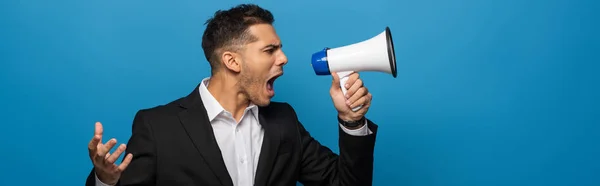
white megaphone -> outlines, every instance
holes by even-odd
[[[375,71],[384,72],[390,74],[396,79],[397,73],[395,55],[392,37],[389,27],[385,27],[385,31],[370,39],[357,43],[336,48],[326,48],[321,51],[317,52],[312,55],[312,67],[317,75],[329,75],[333,72],[336,72],[340,78],[340,84],[343,94],[346,95],[347,90],[344,86],[350,74],[360,71]],[[351,110],[356,111],[363,107],[360,105]]]

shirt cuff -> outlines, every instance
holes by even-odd
[[[360,128],[352,130],[347,128],[340,123],[337,124],[342,128],[342,129],[344,132],[350,135],[355,136],[364,136],[372,134],[372,131],[368,128],[368,124],[367,120],[365,120],[365,124]]]
[[[104,183],[99,180],[96,174],[95,175],[95,180],[96,180],[95,184],[96,182],[95,186],[111,186],[113,185],[108,185]]]

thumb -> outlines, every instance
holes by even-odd
[[[331,72],[331,75],[333,79],[332,82],[332,89],[340,89],[339,83],[340,85],[340,79],[337,73],[333,72]]]

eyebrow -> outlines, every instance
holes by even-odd
[[[275,48],[273,49],[282,48],[283,45],[281,44],[275,45],[277,44],[270,44],[262,48],[262,50],[269,48]]]

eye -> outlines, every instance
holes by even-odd
[[[268,54],[272,54],[276,51],[275,50],[274,48],[270,48],[270,49],[265,50],[265,52],[270,53]]]

